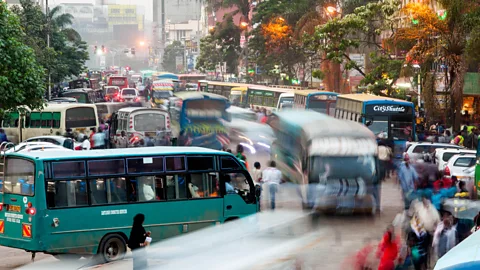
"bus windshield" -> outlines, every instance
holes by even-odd
[[[316,183],[331,179],[354,179],[361,178],[365,181],[371,181],[376,171],[376,162],[373,155],[369,155],[365,156],[355,156],[349,157],[341,156],[337,157],[319,156],[314,156],[310,158],[310,182]],[[348,167],[348,171],[344,169]]]
[[[165,127],[165,117],[163,114],[155,113],[143,113],[139,114],[134,115],[134,127],[135,131],[142,131],[140,132],[148,131],[152,131],[163,130]]]
[[[86,98],[88,97],[87,93],[73,92],[67,92],[62,94],[62,97],[71,97],[76,99],[78,103],[87,103],[88,99]]]
[[[172,93],[171,91],[153,91],[153,98],[158,99],[166,99],[174,95]]]
[[[226,115],[226,102],[219,100],[205,100],[191,100],[184,103],[186,107],[185,109],[187,117],[200,118],[221,118]]]
[[[280,104],[279,108],[291,108],[293,107],[294,97],[282,97],[280,100]]]
[[[34,196],[35,174],[35,167],[33,162],[23,159],[13,158],[9,158],[6,164],[5,187],[5,193],[28,196]]]

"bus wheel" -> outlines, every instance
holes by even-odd
[[[99,259],[105,262],[110,262],[124,259],[127,249],[125,240],[121,235],[115,234],[111,234],[104,237],[100,244],[100,247],[97,253]]]
[[[83,255],[75,254],[53,254],[53,257],[57,259],[57,260],[64,261],[74,261],[79,260],[82,256]]]

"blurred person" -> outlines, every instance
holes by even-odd
[[[422,194],[421,199],[415,199],[412,203],[410,209],[411,216],[417,216],[425,229],[428,233],[432,235],[435,231],[436,227],[440,221],[440,217],[439,213],[425,194]]]
[[[385,180],[387,173],[387,169],[391,160],[392,156],[392,150],[387,143],[382,134],[380,137],[380,141],[378,143],[378,155],[380,162],[380,178],[381,180]]]
[[[155,193],[152,187],[153,186],[151,186],[144,182],[143,185],[142,190],[143,194],[143,201],[151,201],[155,199],[156,197]]]
[[[146,134],[144,141],[144,146],[146,147],[150,147],[154,146],[154,142],[153,138],[151,138],[149,134]]]
[[[94,142],[93,147],[93,149],[105,149],[105,133],[103,133],[103,131],[99,126],[98,130],[99,131],[95,133],[92,138]]]
[[[445,213],[442,220],[438,225],[435,232],[432,245],[435,249],[438,258],[440,258],[456,245],[458,240],[457,236],[457,232],[456,228],[453,223],[453,216],[449,213]]]
[[[403,163],[399,165],[398,173],[398,177],[402,191],[402,195],[404,202],[405,210],[406,208],[407,210],[410,205],[410,200],[409,198],[415,190],[415,183],[418,179],[418,175],[414,167],[410,165],[410,161],[408,157],[405,157]]]
[[[252,173],[253,179],[257,183],[262,181],[262,173],[260,161],[259,163],[258,161],[254,163],[254,168]]]
[[[75,137],[71,128],[68,128],[66,131],[65,135],[63,136],[67,138],[75,139]]]
[[[8,142],[8,139],[6,134],[4,130],[5,129],[0,129],[0,143],[7,142]]]
[[[85,138],[86,134],[82,131],[78,132],[78,133],[76,137],[76,140],[81,143],[85,140]],[[88,141],[88,137],[87,135],[87,139]]]
[[[242,145],[238,143],[236,151],[237,152],[236,155],[237,159],[238,159],[243,162],[244,162],[247,169],[248,171],[248,162],[245,154],[244,153],[244,149]]]
[[[100,121],[100,123],[99,127],[103,129],[101,130],[105,130],[106,127],[105,122],[102,118]]]
[[[128,241],[128,247],[132,250],[133,256],[133,270],[140,270],[147,269],[148,264],[146,254],[144,247],[146,246],[146,238],[150,236],[150,232],[147,232],[143,226],[145,218],[144,214],[137,214],[134,218],[132,227]]]
[[[398,240],[394,237],[394,229],[392,225],[388,226],[378,247],[377,256],[380,257],[380,262],[377,270],[395,270],[395,261],[398,255],[399,244]]]
[[[458,132],[452,142],[452,144],[454,144],[460,146],[464,146],[464,139],[465,141],[464,137],[463,132]]]
[[[128,146],[128,138],[126,136],[125,131],[121,131],[121,135],[118,137],[117,138],[117,143],[116,147],[119,148],[127,148]]]
[[[90,141],[86,135],[84,135],[82,144],[81,146],[82,150],[90,150],[91,148],[91,146]]]
[[[235,189],[231,183],[231,179],[230,175],[225,174],[223,178],[224,178],[226,193],[229,194],[236,193],[235,190]]]
[[[274,210],[276,206],[275,197],[282,179],[282,173],[276,167],[276,162],[272,160],[269,164],[269,167],[268,167],[263,171],[262,176],[262,182],[268,185],[269,194],[270,198],[271,205],[271,209]]]
[[[89,141],[90,139],[90,144],[93,145],[94,145],[93,136],[95,135],[96,131],[96,129],[95,128],[91,128],[90,130]]]
[[[232,150],[231,149],[227,149],[226,152],[231,153],[232,153]]]

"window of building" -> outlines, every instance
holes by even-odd
[[[111,9],[110,13],[111,12],[113,14],[119,14],[120,13],[120,9]]]
[[[56,208],[71,207],[86,206],[88,205],[87,194],[87,189],[86,180],[71,180],[67,181],[47,181],[47,206],[50,208]]]
[[[126,185],[127,187],[126,179],[122,177],[118,178],[101,178],[89,180],[90,196],[91,201],[92,205],[111,204],[120,203],[124,203],[128,202],[127,190]]]
[[[127,14],[134,14],[135,12],[135,10],[133,9],[126,9],[125,12]]]
[[[187,186],[186,175],[182,174],[177,174],[179,175],[167,175],[166,178],[166,188],[167,200],[171,200],[186,199],[187,197]]]
[[[191,198],[203,198],[220,197],[220,191],[219,178],[218,173],[210,172],[212,173],[190,174],[190,180],[188,185],[188,189]]]

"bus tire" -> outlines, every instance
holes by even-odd
[[[58,260],[63,261],[74,261],[78,260],[83,256],[79,254],[52,254],[53,257]]]
[[[99,247],[97,254],[98,259],[102,262],[110,262],[120,260],[124,258],[127,251],[127,247],[125,238],[119,234],[107,234],[102,240]]]

